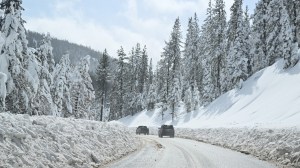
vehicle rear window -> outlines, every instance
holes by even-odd
[[[163,128],[168,129],[173,129],[173,125],[164,125]]]

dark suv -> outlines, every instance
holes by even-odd
[[[136,134],[138,134],[141,135],[139,134],[149,135],[149,128],[148,128],[145,126],[138,126],[136,130]]]
[[[159,128],[158,135],[161,139],[163,136],[170,136],[172,138],[174,137],[175,133],[173,125],[163,125]]]

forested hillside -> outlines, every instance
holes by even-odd
[[[130,73],[134,76],[138,74],[138,78],[134,77],[132,78],[124,76],[121,80],[114,81],[119,85],[118,90],[119,95],[114,98],[118,102],[111,102],[111,105],[118,105],[119,109],[110,109],[110,112],[115,116],[111,119],[117,119],[129,115],[128,111],[136,112],[146,109],[151,110],[155,107],[162,108],[162,117],[167,110],[171,110],[172,120],[176,117],[179,110],[179,105],[183,101],[187,112],[195,110],[202,106],[206,106],[221,95],[234,88],[241,89],[245,80],[247,80],[251,75],[260,70],[275,63],[280,58],[284,58],[284,69],[288,69],[294,66],[299,60],[300,28],[300,1],[278,0],[261,0],[257,3],[253,16],[249,16],[247,7],[243,10],[243,0],[235,0],[230,9],[229,21],[227,21],[227,17],[224,0],[214,0],[209,2],[205,20],[203,25],[199,25],[197,14],[189,19],[188,27],[185,39],[183,40],[180,19],[176,18],[169,40],[167,40],[155,73],[153,78],[151,71],[149,69],[149,76],[145,76],[140,69],[141,65],[133,64],[132,69],[138,69]],[[131,55],[130,60],[140,59],[141,55],[137,45],[135,52]],[[120,74],[125,74],[125,70],[119,65]],[[123,59],[120,53],[120,64]]]
[[[49,34],[43,35],[25,30],[22,17],[22,0],[6,0],[1,3],[0,9],[4,11],[1,21],[1,53],[0,57],[1,87],[1,111],[34,115],[39,114],[91,119],[96,120],[113,120],[134,114],[145,109],[150,110],[157,108],[162,108],[162,117],[166,111],[170,110],[174,120],[180,104],[185,103],[186,113],[195,110],[202,106],[206,106],[221,95],[234,88],[241,89],[245,80],[258,71],[275,63],[277,59],[284,58],[284,69],[289,69],[299,61],[300,28],[300,1],[276,0],[260,0],[257,4],[253,16],[249,16],[247,8],[243,9],[243,0],[234,0],[228,20],[225,10],[225,0],[214,0],[209,2],[204,24],[200,26],[196,12],[189,20],[186,38],[182,37],[180,18],[176,19],[169,38],[166,42],[157,67],[153,68],[152,62],[149,58],[146,45],[136,44],[131,51],[124,51],[123,47],[113,53],[109,53],[105,50],[101,53],[80,45],[73,44],[64,40],[52,39]],[[111,59],[110,54],[117,54],[118,59]]]
[[[76,64],[81,58],[87,55],[92,56],[90,57],[94,60],[98,60],[100,56],[102,53],[94,50],[89,47],[69,42],[70,41],[55,38],[51,38],[51,42],[53,49],[52,54],[53,52],[54,60],[55,62],[59,62],[59,61],[64,54],[68,53],[70,56],[70,60],[72,64]],[[37,32],[34,32],[29,30],[27,33],[28,47],[37,48],[42,40],[44,35]],[[90,67],[91,71],[94,71],[98,62],[96,61],[92,61]]]

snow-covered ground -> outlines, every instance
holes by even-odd
[[[260,71],[255,74],[243,83],[242,89],[235,89],[225,93],[205,108],[202,107],[195,111],[186,113],[182,103],[176,112],[176,118],[172,124],[170,112],[164,112],[164,120],[162,120],[162,111],[160,107],[152,111],[144,111],[128,117],[118,120],[129,127],[135,127],[139,125],[144,125],[154,127],[154,134],[157,134],[157,127],[163,124],[171,124],[175,125],[176,135],[179,136],[214,144],[240,151],[244,151],[262,159],[293,167],[300,166],[300,88],[299,86],[300,80],[300,63],[288,70],[283,70],[283,60],[279,60],[275,64]]]
[[[69,119],[47,116],[39,116],[31,117],[27,115],[15,115],[8,113],[0,113],[0,167],[6,168],[25,167],[47,167],[51,168],[60,167],[98,167],[117,159],[127,154],[136,150],[139,142],[126,127],[118,123],[103,123],[94,121]]]

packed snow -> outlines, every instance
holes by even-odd
[[[160,138],[156,136],[147,135],[147,136],[142,135],[137,137],[141,138],[143,144],[143,148],[128,157],[126,157],[112,164],[105,166],[108,168],[275,168],[275,165],[264,161],[261,161],[254,157],[248,155],[244,155],[238,152],[222,148],[223,147],[214,146],[209,144],[181,138]]]
[[[0,167],[10,168],[17,167],[89,167],[100,167],[107,163],[117,159],[127,154],[136,150],[139,143],[128,129],[120,124],[115,122],[109,123],[84,120],[80,120],[69,118],[65,118],[46,116],[37,116],[31,117],[28,115],[16,115],[8,113],[0,113]]]
[[[221,96],[206,107],[202,107],[195,111],[186,113],[184,103],[179,104],[175,119],[172,123],[170,111],[165,111],[162,117],[162,109],[158,105],[154,111],[143,111],[134,115],[118,120],[129,127],[135,127],[139,125],[151,126],[150,133],[157,134],[157,129],[161,124],[173,124],[175,127],[176,136],[184,137],[209,143],[244,152],[258,157],[263,160],[266,160],[290,167],[300,166],[300,112],[299,108],[300,100],[300,66],[299,62],[295,67],[287,70],[283,70],[284,63],[283,60],[279,60],[275,64],[256,73],[242,84],[242,88],[229,91]]]

